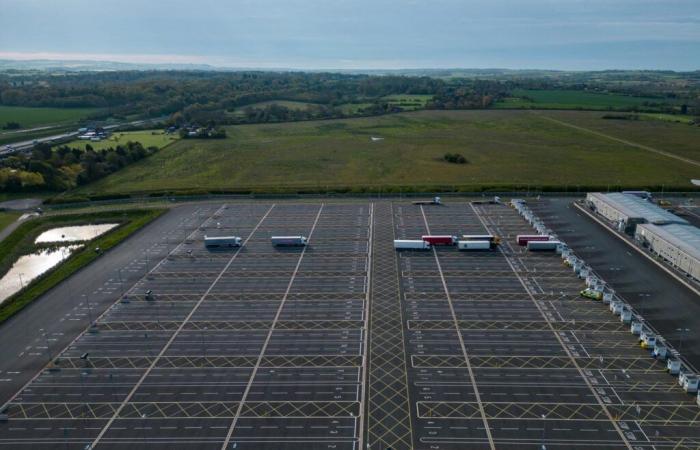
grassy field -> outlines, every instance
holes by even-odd
[[[645,102],[660,102],[661,99],[628,96],[617,94],[607,94],[573,90],[532,90],[516,89],[512,91],[513,96],[495,104],[493,108],[500,109],[581,109],[592,110],[623,109],[641,105]]]
[[[4,126],[9,121],[19,122],[23,128],[29,128],[52,124],[58,124],[70,122],[75,122],[92,114],[100,110],[92,108],[38,108],[7,106],[0,106],[0,126]]]
[[[48,216],[26,222],[21,225],[0,243],[0,273],[4,274],[18,257],[35,250],[34,240],[40,233],[52,227],[96,223],[119,222],[120,226],[97,238],[53,269],[34,280],[23,290],[4,301],[0,307],[0,324],[18,312],[44,293],[81,268],[89,264],[100,256],[93,249],[99,246],[103,252],[107,251],[147,224],[161,215],[166,210],[162,209],[151,209],[145,210],[134,209],[130,210],[107,211],[90,214],[80,214]]]
[[[15,221],[21,214],[21,213],[13,211],[0,211],[0,232],[6,227]]]
[[[427,102],[433,98],[433,95],[411,95],[406,94],[402,95],[395,95],[384,97],[383,100],[388,102],[391,105],[401,107],[403,110],[408,111],[424,108]]]
[[[81,195],[165,191],[243,190],[276,191],[306,188],[320,190],[349,186],[401,186],[403,190],[435,186],[463,186],[467,189],[509,186],[558,186],[563,190],[577,186],[608,185],[643,186],[658,185],[690,187],[688,180],[697,177],[697,168],[677,160],[556,123],[530,111],[421,111],[380,117],[267,125],[248,125],[229,127],[227,140],[179,141],[151,157],[79,190]],[[622,135],[641,144],[663,146],[663,150],[700,159],[700,128],[667,122],[602,120],[602,113],[546,111],[542,114]],[[445,162],[441,157],[448,152],[462,153],[468,160],[468,164],[458,165]],[[663,136],[649,129],[655,126],[663,127]],[[384,137],[381,141],[371,141],[372,136]]]
[[[686,116],[670,114],[656,113],[642,113],[640,115],[642,119],[647,120],[655,120],[667,122],[673,122],[689,124],[693,122],[694,118],[691,116]]]
[[[598,132],[607,134],[619,138],[673,153],[693,160],[700,161],[700,127],[690,126],[686,124],[660,120],[642,120],[638,121],[610,120],[600,119],[605,113],[588,113],[572,111],[548,111],[541,114]],[[700,168],[695,167],[696,174]]]
[[[98,142],[94,142],[82,140],[74,140],[65,145],[72,147],[84,149],[87,144],[90,144],[94,150],[99,150],[116,146],[120,144],[125,144],[130,141],[139,142],[145,147],[155,146],[159,148],[162,148],[178,140],[179,136],[176,134],[166,134],[161,130],[148,130],[144,131],[120,132],[113,133],[109,138]]]

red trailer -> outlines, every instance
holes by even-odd
[[[546,235],[517,235],[517,244],[521,246],[525,246],[530,241],[548,241],[550,240],[550,236]]]
[[[457,237],[449,235],[423,235],[422,240],[432,245],[454,245],[457,241]]]

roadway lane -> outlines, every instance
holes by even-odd
[[[203,218],[198,216],[206,213],[207,206],[183,205],[173,209],[38,299],[18,314],[0,326],[0,404],[4,403],[48,363],[49,355],[54,356],[63,349],[82,331],[89,325],[89,316],[94,320],[130,286],[140,278],[188,234],[187,226],[201,223],[213,210]],[[85,298],[89,298],[90,306],[88,310]]]
[[[680,335],[675,329],[686,328],[692,330],[683,337],[682,352],[696,368],[700,367],[700,298],[650,261],[635,252],[626,244],[572,206],[569,198],[547,198],[531,205],[532,210],[552,229],[607,282],[673,345],[678,349],[680,342]]]

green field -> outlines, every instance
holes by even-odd
[[[429,102],[435,96],[431,95],[422,95],[418,94],[414,95],[405,94],[401,95],[394,95],[385,97],[382,99],[391,105],[400,107],[404,110],[409,111],[424,108],[427,102]]]
[[[0,232],[6,227],[12,223],[21,215],[19,212],[11,211],[0,211]]]
[[[91,108],[40,108],[5,106],[0,106],[0,126],[4,126],[7,122],[12,121],[20,123],[23,129],[48,125],[55,125],[72,122],[76,122],[81,119],[85,118],[99,111],[99,109]]]
[[[75,140],[65,144],[70,147],[79,148],[84,150],[86,145],[90,144],[95,151],[112,147],[113,148],[120,144],[125,144],[130,141],[135,142],[139,142],[146,148],[152,146],[162,148],[178,140],[179,136],[176,134],[166,134],[161,130],[146,130],[144,131],[120,132],[115,132],[107,139],[98,142],[94,142],[83,140]]]
[[[697,177],[698,168],[681,161],[552,122],[538,114],[526,111],[422,111],[378,117],[265,125],[247,125],[228,127],[226,140],[185,140],[177,142],[147,159],[78,190],[78,195],[172,191],[258,190],[275,192],[299,189],[330,190],[341,187],[391,186],[412,189],[434,186],[463,186],[467,189],[520,185],[561,187],[621,185],[630,186],[666,185],[690,188],[689,179]],[[700,160],[700,149],[694,144],[700,140],[700,129],[681,124],[646,121],[614,121],[601,119],[602,113],[549,111],[541,114],[632,138],[640,144],[663,146],[664,150]],[[462,153],[469,161],[468,165],[447,164],[441,157],[448,152]],[[665,138],[647,130],[650,125],[663,127]],[[385,138],[373,143],[372,136]]]
[[[655,120],[669,122],[673,122],[689,124],[693,122],[694,118],[690,116],[677,115],[673,114],[653,113],[640,113],[641,118],[647,120]]]
[[[593,110],[624,109],[643,106],[643,102],[661,103],[663,99],[627,96],[618,94],[608,94],[575,90],[536,90],[514,89],[511,96],[495,104],[493,108],[500,109],[579,109]]]
[[[690,126],[686,124],[660,120],[643,120],[637,121],[615,120],[608,120],[600,119],[605,113],[591,113],[571,111],[548,111],[541,114],[555,118],[598,132],[608,134],[617,138],[630,141],[662,150],[671,152],[680,156],[700,161],[700,127]],[[695,166],[695,171],[700,173],[700,167]]]

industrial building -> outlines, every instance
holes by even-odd
[[[688,224],[687,221],[641,197],[633,194],[617,193],[588,193],[586,199],[588,206],[608,220],[615,223],[619,231],[633,235],[637,224]]]
[[[653,252],[664,259],[675,268],[696,280],[700,282],[700,229],[692,225],[671,223],[666,225],[644,224],[637,225],[635,235],[636,240]]]

